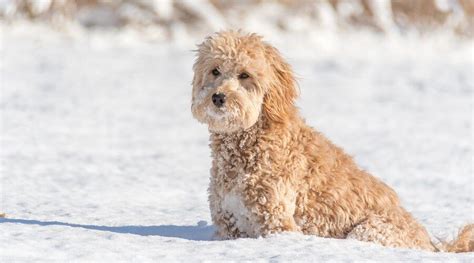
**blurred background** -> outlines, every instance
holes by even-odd
[[[7,24],[23,20],[48,23],[55,28],[64,30],[68,26],[78,26],[84,29],[108,29],[112,30],[129,29],[138,30],[151,39],[165,40],[174,39],[187,35],[198,36],[229,27],[249,29],[256,31],[297,32],[306,34],[319,30],[343,31],[354,30],[367,30],[382,34],[393,33],[404,34],[414,32],[421,34],[437,31],[448,31],[461,37],[472,37],[474,33],[474,0],[468,0],[0,0],[0,18]]]

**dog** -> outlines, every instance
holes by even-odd
[[[474,250],[474,224],[467,225],[452,243],[434,244],[425,228],[414,219],[412,215],[403,208],[394,190],[356,165],[352,158],[322,135],[308,126],[300,116],[294,102],[298,94],[297,85],[290,66],[282,57],[277,49],[262,40],[262,36],[230,30],[219,32],[207,38],[198,46],[197,57],[193,66],[194,76],[192,82],[192,115],[200,122],[208,125],[212,155],[212,164],[209,190],[209,201],[212,220],[216,228],[216,236],[221,239],[232,239],[242,237],[257,237],[285,231],[290,231],[330,238],[347,238],[376,243],[385,246],[439,251],[464,252]]]

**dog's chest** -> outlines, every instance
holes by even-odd
[[[243,198],[240,193],[231,192],[229,193],[224,193],[221,204],[221,206],[224,212],[224,216],[228,218],[228,223],[230,228],[234,230],[231,231],[238,231],[240,236],[251,236],[255,235],[256,225],[256,221],[254,217],[245,204]]]
[[[258,228],[255,214],[250,211],[246,197],[246,191],[248,180],[251,176],[240,167],[230,166],[228,162],[220,164],[223,166],[228,168],[226,169],[217,169],[214,179],[211,182],[211,191],[215,191],[217,199],[216,202],[218,207],[217,209],[222,215],[225,218],[227,226],[232,232],[238,233],[238,236],[255,236]]]
[[[230,139],[227,138],[219,140],[218,144],[213,145],[213,165],[210,190],[211,196],[215,200],[211,200],[211,212],[219,218],[224,218],[226,222],[226,228],[233,232],[239,236],[255,236],[258,229],[256,215],[249,210],[246,190],[249,183],[256,176],[255,171],[261,151],[256,146],[256,139],[248,136]]]

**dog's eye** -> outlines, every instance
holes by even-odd
[[[248,74],[244,72],[244,73],[239,74],[238,78],[239,76],[239,79],[245,79],[249,78],[249,75]]]
[[[213,69],[211,73],[213,74],[211,75],[217,76],[221,75],[220,74],[219,70],[216,68],[214,69]]]

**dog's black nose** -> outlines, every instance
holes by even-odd
[[[216,107],[222,107],[226,100],[226,98],[225,94],[221,93],[217,93],[212,95],[212,101]]]

